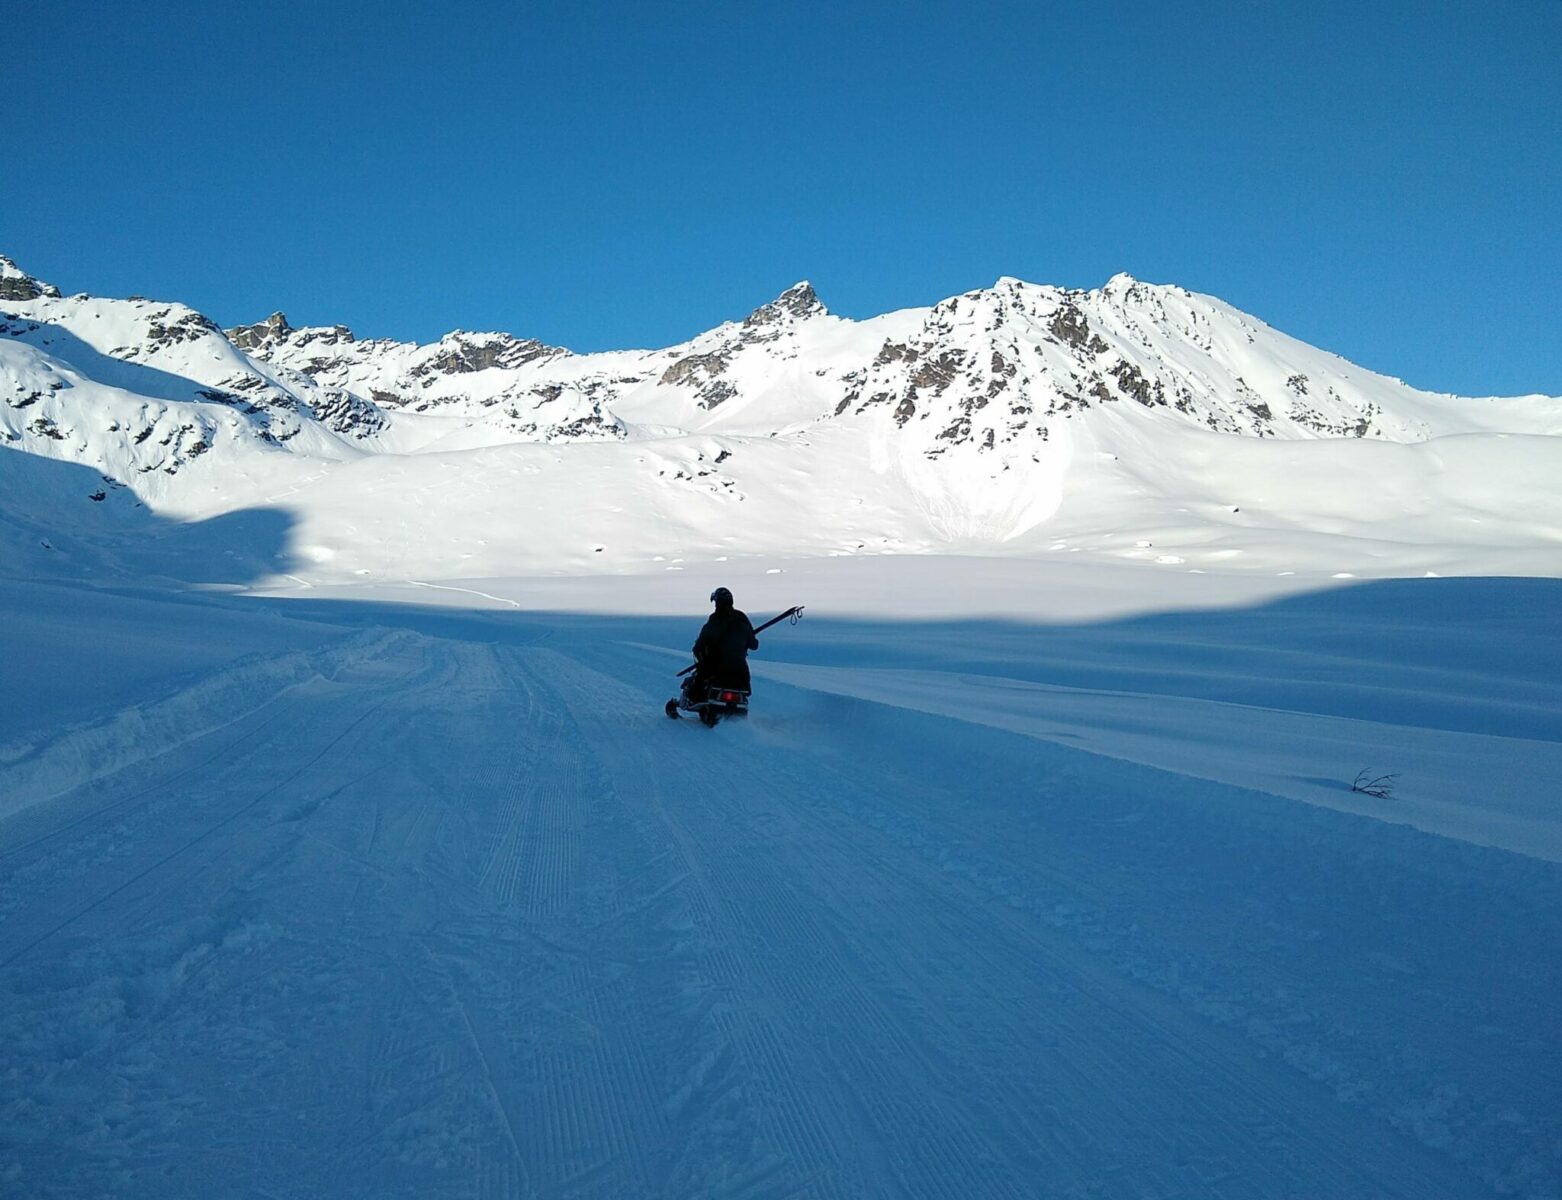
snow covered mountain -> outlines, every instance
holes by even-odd
[[[9,448],[91,468],[102,481],[74,500],[77,508],[115,498],[182,521],[281,503],[295,521],[293,563],[309,576],[412,574],[448,576],[638,569],[722,553],[828,554],[938,550],[1032,554],[1058,549],[1198,565],[1294,567],[1296,535],[1330,547],[1312,566],[1392,571],[1463,561],[1468,569],[1562,574],[1562,398],[1471,399],[1421,392],[1291,338],[1213,298],[1118,275],[1097,291],[1064,290],[1011,279],[922,308],[855,322],[832,315],[804,282],[746,316],[669,349],[581,354],[503,333],[453,332],[430,346],[359,338],[342,326],[294,329],[283,314],[226,331],[185,305],[64,295],[0,257],[0,438]],[[62,495],[37,512],[36,488],[3,500],[12,524],[31,503],[29,530],[66,519]]]

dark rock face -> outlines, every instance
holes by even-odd
[[[351,330],[341,324],[330,327],[306,330],[298,333],[292,339],[299,347],[314,344],[330,346],[355,343],[356,339]],[[288,331],[289,335],[294,331]]]
[[[729,381],[716,379],[730,367],[731,357],[721,352],[690,354],[672,363],[662,374],[660,382],[665,385],[683,385],[696,387],[700,405],[708,410],[735,396],[738,391]]]
[[[604,412],[597,406],[591,412],[565,424],[555,426],[552,431],[555,437],[571,440],[589,438],[624,438],[624,429],[617,420]]]
[[[370,436],[381,431],[386,425],[386,415],[372,403],[341,389],[328,389],[311,406],[317,420],[339,433],[360,437]]]
[[[1060,341],[1077,349],[1086,346],[1090,332],[1088,322],[1083,313],[1072,305],[1064,304],[1057,309],[1048,325],[1049,332]]]
[[[304,421],[313,413],[324,423],[342,433],[364,436],[378,431],[384,424],[383,416],[374,410],[378,421],[368,420],[358,423],[331,420],[333,408],[328,404],[324,413],[318,405],[306,405],[293,393],[255,374],[245,374],[224,379],[221,386],[196,389],[196,395],[209,402],[227,407],[242,416],[260,439],[276,446],[298,436]],[[185,450],[190,458],[205,450]]]
[[[1153,383],[1146,379],[1137,367],[1121,359],[1109,372],[1117,379],[1119,388],[1122,394],[1147,407],[1152,407],[1166,404],[1163,385],[1158,380]]]
[[[203,413],[189,417],[189,409],[157,405],[143,409],[141,427],[130,437],[134,445],[147,447],[146,451],[138,455],[139,464],[135,469],[141,474],[160,472],[171,476],[176,475],[198,458],[210,452],[216,443],[216,426]],[[104,475],[104,482],[115,488],[123,485]],[[279,441],[262,433],[263,440]]]
[[[44,285],[28,276],[17,277],[0,277],[0,301],[29,301],[42,297],[59,298],[59,290],[51,285]]]
[[[148,338],[152,348],[162,348],[183,343],[196,341],[210,334],[222,335],[220,328],[208,318],[192,311],[173,318],[173,309],[164,309],[152,315],[148,328]]]
[[[411,374],[420,378],[436,374],[465,374],[493,368],[514,369],[534,361],[558,356],[567,352],[532,339],[520,339],[505,335],[482,341],[473,340],[458,335],[449,339],[437,355],[413,368]]]
[[[28,427],[33,434],[50,438],[59,441],[65,440],[66,434],[61,431],[52,419],[45,417],[38,417]]]
[[[1288,414],[1293,421],[1328,437],[1347,437],[1364,438],[1373,431],[1380,410],[1376,404],[1370,403],[1353,417],[1342,416],[1332,421],[1310,406],[1298,401],[1293,403]],[[1331,400],[1338,401],[1338,396],[1331,387],[1327,392]]]
[[[712,409],[738,394],[738,390],[735,385],[724,380],[714,382],[701,389],[699,395],[699,404],[706,409]]]
[[[1069,302],[1059,306],[1047,327],[1050,333],[1061,342],[1076,350],[1094,354],[1102,353],[1108,349],[1106,343],[1090,329],[1087,318],[1079,308]]]
[[[274,313],[264,321],[250,325],[236,327],[227,331],[227,336],[233,344],[246,351],[260,348],[266,344],[284,339],[293,332],[284,313],[279,311]]]
[[[535,398],[535,403],[526,404],[515,401],[499,401],[495,406],[501,425],[522,436],[543,441],[608,440],[625,438],[626,432],[622,424],[596,400],[590,400],[589,407],[582,411],[576,406],[569,406],[562,414],[549,411],[565,394],[563,389],[553,385],[544,385],[522,395],[526,398]]]
[[[0,301],[24,302],[44,297],[59,298],[61,294],[58,288],[51,284],[44,283],[24,273],[8,258],[0,255]]]
[[[803,281],[786,290],[775,300],[757,309],[744,320],[743,325],[750,329],[780,322],[788,317],[800,319],[818,315],[827,315],[827,311],[809,282]]]
[[[659,381],[664,385],[677,385],[692,382],[698,384],[723,373],[730,364],[730,359],[725,355],[718,353],[691,354],[676,361],[665,370]]]
[[[913,347],[905,344],[886,341],[873,362],[873,367],[881,367],[897,361],[911,362],[916,360],[920,355],[920,351]]]
[[[912,388],[917,391],[930,389],[935,395],[939,395],[951,385],[964,365],[966,355],[958,349],[949,349],[939,354],[937,358],[924,361],[911,376]]]
[[[968,349],[948,344],[964,309],[974,303],[972,297],[955,297],[933,308],[920,333],[904,343],[887,339],[866,369],[843,377],[849,389],[836,406],[835,415],[860,414],[880,405],[890,406],[893,423],[902,428],[930,420],[940,423],[924,455],[936,459],[957,446],[970,445],[983,452],[1014,440],[1030,423],[1031,406],[1021,374],[1018,347],[1010,341],[990,341]],[[994,332],[990,319],[983,318],[983,332],[989,335]],[[1004,404],[993,403],[1003,396]]]
[[[263,322],[238,327],[225,331],[229,340],[240,349],[267,357],[266,351],[282,343],[289,343],[295,347],[316,346],[321,348],[353,343],[357,340],[350,329],[342,325],[301,330],[294,330],[283,312],[275,312]],[[316,358],[301,368],[307,375],[330,368],[331,360],[327,358]]]

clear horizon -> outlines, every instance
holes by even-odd
[[[583,351],[669,345],[745,313],[806,277],[832,312],[855,318],[931,303],[1011,275],[1041,284],[1096,288],[1118,271],[1215,295],[1289,334],[1421,388],[1465,394],[1562,394],[1557,285],[1562,265],[1562,3],[1508,0],[1487,7],[1323,4],[1299,12],[1220,5],[985,6],[978,12],[800,4],[762,12],[699,4],[668,15],[620,2],[456,12],[427,5],[323,4],[249,19],[181,1],[146,10],[22,1],[6,13],[14,62],[33,64],[32,89],[13,108],[0,144],[13,181],[0,222],[0,253],[65,290],[184,301],[229,327],[283,310],[295,324],[346,324],[361,336],[430,341],[453,328],[498,329]]]

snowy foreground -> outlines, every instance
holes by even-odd
[[[494,580],[276,595],[106,591],[58,582],[0,582],[0,688],[8,701],[0,744],[0,1194],[9,1197],[1450,1197],[1562,1195],[1562,580],[1505,578],[1329,583],[986,560],[872,559],[577,581]],[[805,602],[805,622],[763,635],[752,718],[710,730],[661,715],[712,582],[731,583],[754,618]],[[1348,790],[1359,769],[1399,776],[1387,800]]]

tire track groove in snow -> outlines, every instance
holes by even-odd
[[[957,1115],[907,1103],[909,1097],[929,1094],[920,1081],[903,1074],[912,1063],[925,1063],[924,1039],[907,1033],[885,1017],[884,1003],[851,980],[865,960],[860,956],[845,954],[832,928],[809,914],[832,911],[803,905],[790,876],[770,872],[767,859],[727,846],[708,854],[713,864],[744,862],[747,887],[760,899],[741,910],[749,939],[771,950],[770,986],[813,1025],[858,1021],[850,1051],[878,1082],[879,1129],[908,1131],[894,1158],[899,1163],[921,1160],[914,1186],[956,1196],[975,1186],[984,1195],[1021,1194],[1019,1181],[997,1177],[986,1163],[993,1157],[978,1129]],[[742,762],[730,762],[721,773],[733,779],[733,798],[788,794],[772,774],[763,777]],[[857,917],[888,925],[891,918],[875,905],[864,911],[861,892],[854,898]],[[746,883],[728,868],[721,868],[723,893],[741,895]],[[772,829],[758,845],[791,841],[797,829]],[[812,842],[813,871],[822,872],[829,847]],[[840,982],[836,992],[809,985],[822,977]],[[837,874],[861,869],[857,863],[834,863]],[[831,1000],[829,1017],[820,1011],[819,999]],[[892,1074],[883,1069],[889,1063],[898,1064]]]
[[[1160,1053],[1182,1063],[1178,1071],[1223,1073],[1222,1094],[1249,1095],[1256,1104],[1278,1092],[1308,1092],[1309,1085],[1268,1079],[1259,1091],[1251,1088],[1252,1067],[1236,1065],[1251,1058],[1251,1052],[1202,1021],[1193,1021],[1137,984],[1130,983],[1095,956],[1084,956],[1057,945],[1055,936],[1036,943],[1036,934],[1046,929],[1012,903],[1012,887],[999,872],[989,875],[1004,888],[995,899],[1003,901],[991,911],[1012,935],[1031,941],[1042,961],[1050,958],[1082,994],[1094,997],[1098,1004],[1115,1006],[1138,1025],[1137,1039],[1147,1046],[1162,1041]],[[1167,1094],[1175,1085],[1176,1075],[1146,1076],[1154,1068],[1152,1059],[1121,1063],[1119,1094]],[[946,864],[932,854],[940,846],[960,845],[963,839],[957,827],[938,833],[920,833],[905,841],[935,868],[931,880],[948,871]],[[1348,1164],[1337,1154],[1337,1134],[1320,1131],[1304,1135],[1315,1162],[1334,1164],[1343,1182],[1362,1168]],[[1097,1030],[1076,1039],[1081,1052],[1093,1052],[1097,1061],[1087,1064],[1088,1079],[1109,1078],[1110,1063],[1100,1062],[1099,1048],[1114,1044]],[[1402,1145],[1395,1168],[1407,1179],[1425,1172],[1424,1158]],[[869,813],[888,809],[881,798],[865,790],[843,787],[838,798],[856,797]],[[976,948],[993,941],[975,929],[951,929],[951,944]],[[895,815],[878,824],[890,830],[906,823],[904,798],[917,792],[913,786],[896,795]],[[981,967],[982,977],[1002,980],[1006,956],[990,960]],[[951,920],[962,910],[947,905],[925,909],[942,920]],[[1417,1195],[1441,1193],[1442,1187],[1423,1174]],[[1203,1103],[1184,1086],[1175,1092],[1198,1109]],[[1206,1127],[1218,1130],[1222,1123],[1216,1111],[1205,1112]],[[1381,1149],[1362,1156],[1359,1145],[1357,1163],[1368,1164],[1381,1156]],[[841,820],[847,819],[833,804],[816,810]],[[999,838],[985,842],[1001,848],[1019,844]],[[1162,1127],[1174,1127],[1179,1114],[1172,1112],[1165,1117]],[[1025,1105],[1004,1105],[999,1112],[1024,1112]],[[1193,1055],[1180,1053],[1176,1048],[1187,1044],[1197,1048]],[[1317,1105],[1302,1101],[1297,1106],[1301,1112]],[[1223,1124],[1232,1128],[1233,1118],[1227,1115]],[[968,876],[980,885],[983,875]],[[1090,981],[1086,986],[1079,975],[1081,970]],[[1229,1101],[1222,1099],[1220,1107],[1230,1109]],[[870,786],[883,784],[875,777]],[[1174,1028],[1177,1041],[1169,1040]]]
[[[730,1046],[748,1077],[706,1098],[709,1113],[725,1111],[727,1099],[748,1107],[747,1122],[760,1121],[794,1177],[784,1190],[795,1190],[803,1179],[840,1178],[839,1152],[819,1113],[819,1095],[810,1096],[797,1082],[797,1039],[792,1031],[781,1035],[772,1019],[753,1010],[752,1003],[764,990],[756,987],[756,965],[738,947],[754,944],[731,929],[733,918],[721,900],[722,885],[684,827],[686,820],[675,819],[663,795],[675,796],[680,804],[699,805],[712,789],[701,786],[661,790],[653,781],[666,773],[638,757],[628,762],[616,756],[605,763],[620,779],[619,785],[648,792],[659,819],[678,847],[688,884],[678,889],[688,900],[700,968],[685,989],[710,996],[712,1004],[695,1009],[695,1028],[703,1026],[717,1035],[715,1043],[696,1032],[706,1055],[721,1060],[721,1045]],[[568,679],[569,702],[588,744],[612,744],[606,723],[628,717],[619,686],[555,652],[549,663],[555,680]],[[699,779],[701,773],[690,770],[686,778]]]
[[[529,791],[533,798],[529,811],[534,821],[526,839],[525,900],[524,910],[529,920],[541,924],[557,916],[566,905],[570,862],[573,857],[574,829],[588,801],[584,758],[589,744],[581,741],[578,729],[568,720],[556,696],[541,699],[533,705],[535,753],[530,765]],[[535,678],[529,669],[522,674],[529,692],[535,685]],[[531,656],[523,656],[521,661],[526,664]]]
[[[354,719],[327,742],[314,756],[281,782],[262,792],[189,841],[182,844],[41,934],[12,951],[0,961],[0,970],[10,966],[27,953],[132,886],[203,842],[298,778],[319,762],[346,737],[370,717],[380,705],[376,705]]]
[[[446,975],[453,1003],[462,1020],[464,1031],[482,1074],[486,1090],[495,1114],[503,1127],[507,1143],[513,1156],[513,1167],[519,1175],[522,1186],[517,1195],[528,1196],[534,1195],[516,1131],[516,1121],[512,1113],[510,1100],[496,1079],[493,1056],[472,1020],[471,1011],[461,995],[461,989],[425,944],[424,951],[430,961]]]
[[[297,651],[272,656],[254,655],[201,678],[157,701],[125,708],[94,724],[68,729],[0,772],[0,817],[12,816],[40,803],[56,800],[95,780],[114,775],[147,759],[178,751],[251,715],[257,708],[315,682],[333,682],[343,670],[395,652],[408,636],[396,631],[368,630],[344,638],[312,656]]]
[[[753,966],[772,980],[771,992],[806,1029],[843,1023],[854,1032],[828,1042],[850,1062],[879,1131],[936,1128],[936,1137],[907,1137],[895,1149],[895,1162],[918,1164],[917,1187],[936,1182],[941,1168],[917,1157],[961,1125],[943,1111],[921,1119],[897,1106],[904,1094],[981,1096],[999,1086],[967,1133],[981,1142],[979,1130],[1004,1131],[996,1157],[1037,1168],[1030,1156],[1050,1144],[1057,1179],[1101,1169],[1110,1146],[1161,1121],[1180,1131],[1195,1113],[1228,1144],[1246,1147],[1247,1167],[1174,1160],[1172,1138],[1142,1132],[1127,1140],[1145,1160],[1133,1166],[1183,1187],[1207,1186],[1207,1177],[1225,1172],[1239,1190],[1273,1164],[1273,1151],[1256,1149],[1241,1133],[1241,1110],[1231,1096],[1293,1094],[1301,1111],[1325,1118],[1292,1134],[1312,1168],[1349,1190],[1377,1173],[1356,1135],[1354,1158],[1341,1157],[1335,1141],[1351,1124],[1306,1094],[1312,1085],[1276,1076],[1274,1064],[1256,1068],[1250,1048],[1161,1001],[1070,938],[979,889],[983,878],[951,871],[932,851],[971,841],[956,828],[899,838],[896,823],[901,798],[863,771],[844,774],[834,757],[823,771],[818,756],[770,752],[759,739],[763,716],[750,727],[699,731],[693,741],[667,726],[664,752],[641,765],[649,775],[673,776],[692,766],[724,782],[731,809],[717,811],[702,789],[679,796],[678,820],[691,832],[686,854],[709,864],[702,873],[713,894],[756,898],[731,910],[741,932],[733,940],[763,948]],[[847,937],[843,971],[879,980],[871,996],[921,1035],[897,1041],[882,1026],[850,1015],[876,1006],[824,995],[800,996],[794,980],[819,978],[818,953],[833,933]],[[1122,1030],[1121,1046],[1098,1030],[1059,1024],[1055,1047],[1037,1046],[1031,1022],[1058,1008],[1037,979],[1013,963],[1054,972],[1078,998],[1073,1007],[1095,1012]],[[886,956],[877,938],[859,937],[876,923],[894,931],[897,905],[944,927],[928,941],[952,957],[948,972],[928,971],[916,957]],[[1064,1093],[1089,1103],[1064,1140],[1036,1136],[1050,1128],[1048,1104],[1057,1080],[1014,1073],[1004,1051],[1049,1070],[1072,1073]],[[1392,1178],[1421,1180],[1410,1194],[1442,1194],[1423,1156],[1400,1143],[1383,1178],[1366,1186],[1392,1194]],[[652,705],[605,680],[595,707],[604,722],[631,723]],[[801,900],[792,883],[814,890],[813,911],[837,917],[833,923],[797,930]],[[791,825],[764,828],[757,798],[769,796]],[[1195,1083],[1211,1068],[1225,1072],[1225,1095]],[[1003,915],[998,928],[954,920],[966,912]],[[952,1014],[982,1013],[982,1028],[963,1027]],[[920,804],[927,787],[913,778],[905,786]],[[1191,1040],[1192,1054],[1176,1052],[1171,1036]],[[960,1148],[944,1144],[946,1161],[959,1161]],[[1265,1076],[1257,1092],[1248,1085],[1256,1069]],[[1151,1096],[1162,1110],[1128,1099]],[[1009,1189],[1023,1195],[1027,1185],[1013,1180]],[[872,905],[874,896],[892,897],[885,907]],[[908,1068],[932,1078],[906,1078]],[[764,875],[784,862],[789,870]],[[1144,1019],[1131,1015],[1148,1003]]]
[[[562,705],[532,674],[529,652],[468,647],[455,651],[467,660],[448,690],[447,709],[428,735],[441,741],[454,768],[442,782],[453,802],[449,809],[468,843],[480,850],[465,869],[452,857],[440,876],[467,883],[438,891],[440,937],[427,943],[462,1005],[461,1027],[469,1025],[487,1060],[483,1092],[510,1117],[506,1153],[525,1165],[537,1194],[654,1195],[652,1158],[665,1152],[665,1134],[643,1042],[626,1031],[646,1027],[637,1007],[642,998],[614,958],[603,959],[596,944],[614,928],[613,890],[596,880],[589,889],[575,886],[571,864],[579,829],[590,821],[601,873],[619,858],[633,866],[648,858],[641,846],[621,840],[627,827]],[[497,730],[503,730],[507,748],[480,744]],[[504,678],[508,688],[488,687],[489,678]]]
[[[661,1125],[649,1116],[658,1111],[642,1044],[621,1032],[631,1022],[635,997],[597,972],[573,971],[571,1027],[578,1051],[562,1063],[551,1056],[542,1057],[541,1083],[551,1098],[548,1109],[567,1118],[554,1125],[555,1183],[564,1190],[589,1179],[605,1185],[616,1179],[624,1189],[643,1188],[648,1174],[647,1157],[661,1140]],[[525,863],[519,918],[554,941],[577,940],[595,905],[606,904],[595,926],[606,929],[622,910],[603,889],[585,890],[572,885],[572,867],[579,830],[588,820],[598,833],[597,853],[605,857],[615,843],[601,834],[615,819],[610,808],[616,801],[570,712],[536,675],[534,651],[514,650],[504,656],[508,675],[520,681],[536,721],[528,725],[524,787],[533,800],[525,807],[533,822],[525,834],[517,861]]]
[[[61,822],[46,832],[14,847],[8,858],[0,855],[0,916],[10,934],[30,915],[35,918],[79,902],[83,887],[101,886],[103,876],[125,869],[124,860],[139,850],[143,836],[151,832],[154,843],[163,822],[182,819],[191,794],[214,790],[222,780],[233,780],[232,787],[245,788],[244,770],[261,747],[257,729],[226,744],[220,755],[203,759],[193,767],[181,768],[177,757],[170,763],[155,755],[112,775],[101,777],[69,797],[26,810],[4,828]],[[306,725],[295,714],[278,716],[299,735],[307,734]],[[127,800],[102,799],[105,793],[112,798],[115,786],[135,788]],[[78,802],[97,806],[83,816],[77,814]],[[147,784],[147,770],[168,767]],[[276,728],[274,720],[262,719],[261,729]],[[194,751],[198,740],[184,744]]]
[[[121,798],[104,802],[101,806],[71,817],[32,837],[0,847],[0,861],[19,856],[52,840],[66,838],[86,826],[99,827],[124,815],[136,802],[168,792],[176,785],[205,770],[215,763],[228,761],[238,749],[259,736],[270,726],[283,718],[283,714],[272,714],[237,736],[223,743],[210,755]],[[49,825],[55,816],[55,810],[66,803],[66,792],[51,804],[40,804],[27,809],[0,828],[8,832],[25,829],[28,824]],[[180,743],[164,752],[136,762],[107,777],[99,777],[72,790],[100,789],[112,793],[120,775],[136,769],[144,769],[169,753],[186,748],[190,743]],[[250,720],[277,701],[279,697],[272,697],[234,723]],[[192,739],[192,743],[228,731],[229,725]]]

